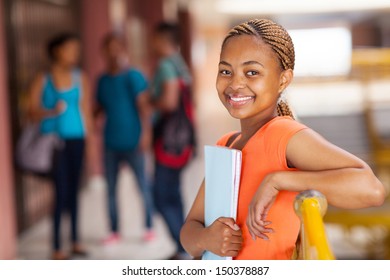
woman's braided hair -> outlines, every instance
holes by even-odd
[[[294,70],[295,56],[294,46],[291,38],[287,31],[281,26],[268,19],[254,19],[238,25],[229,31],[223,42],[222,48],[230,38],[241,35],[252,35],[260,38],[265,43],[269,45],[276,54],[278,58],[282,69],[285,70],[289,69]],[[277,107],[277,112],[279,116],[291,116],[294,120],[294,116],[286,101],[285,101],[280,98]]]

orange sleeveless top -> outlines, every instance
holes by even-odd
[[[267,220],[273,223],[269,226],[274,229],[274,233],[268,234],[269,240],[265,240],[258,238],[254,241],[251,237],[246,226],[246,221],[249,205],[254,194],[267,174],[278,171],[292,171],[297,170],[287,167],[286,150],[289,141],[294,134],[307,127],[293,120],[289,117],[275,117],[258,130],[249,140],[242,150],[242,166],[240,188],[239,193],[237,218],[236,222],[243,231],[244,245],[242,250],[235,259],[242,259],[246,260],[255,259],[291,259],[300,228],[300,222],[293,208],[293,202],[297,194],[296,192],[280,191],[268,214]],[[235,132],[232,132],[222,137],[216,145],[225,146],[229,138]]]

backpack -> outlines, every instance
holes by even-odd
[[[175,169],[180,169],[186,166],[194,154],[195,148],[195,134],[193,114],[192,94],[190,86],[180,80],[180,90],[179,105],[176,111],[166,114],[164,114],[156,125],[154,131],[154,150],[155,160],[160,164]]]

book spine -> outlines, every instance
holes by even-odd
[[[236,219],[237,215],[238,199],[240,182],[241,168],[241,152],[237,152],[236,154],[235,152],[234,163],[234,168],[233,172],[234,176],[234,184],[232,194],[233,195],[232,200],[233,203],[232,204],[234,208],[232,214],[234,219]]]

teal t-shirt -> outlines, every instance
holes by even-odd
[[[165,82],[174,79],[181,78],[185,84],[191,84],[191,76],[188,68],[185,62],[178,52],[171,56],[163,58],[159,61],[155,75],[153,80],[152,89],[152,96],[154,99],[158,99],[162,92],[162,87]]]
[[[152,93],[152,99],[156,100],[160,98],[162,91],[163,84],[167,81],[175,79],[181,79],[181,81],[187,85],[191,85],[192,79],[189,69],[181,55],[178,52],[168,57],[162,58],[159,62],[154,76],[152,85],[151,89]],[[153,116],[153,122],[157,123],[160,118],[160,112],[155,112]]]
[[[104,143],[107,148],[117,151],[127,151],[135,149],[137,147],[141,133],[141,123],[137,106],[137,97],[147,89],[148,85],[146,80],[142,73],[135,69],[129,69],[116,75],[104,74],[99,78],[97,90],[97,100],[104,110],[106,117],[106,121],[104,129]]]

